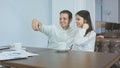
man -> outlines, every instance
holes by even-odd
[[[75,32],[74,32],[73,28],[70,27],[70,24],[72,20],[72,13],[71,12],[67,10],[64,10],[60,12],[60,17],[59,21],[60,25],[45,25],[38,21],[39,20],[34,19],[32,22],[32,26],[33,30],[38,31],[40,31],[48,36],[48,48],[57,49],[69,49],[71,47],[72,43],[74,37],[73,37]]]

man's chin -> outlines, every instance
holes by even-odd
[[[61,27],[65,28],[66,26],[65,25],[61,25]]]
[[[63,24],[59,24],[62,26],[60,27],[65,27],[65,25]]]

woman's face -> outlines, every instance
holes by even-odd
[[[76,21],[77,27],[82,27],[85,22],[84,18],[78,15],[76,15]]]

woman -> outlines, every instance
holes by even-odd
[[[76,21],[77,29],[76,33],[77,31],[75,38],[74,39],[74,43],[72,47],[72,50],[85,51],[95,52],[94,51],[95,46],[96,34],[93,30],[91,21],[90,14],[89,12],[85,10],[82,10],[76,13]]]

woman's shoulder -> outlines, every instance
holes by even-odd
[[[92,29],[91,33],[95,33],[95,34],[97,33],[93,30]]]
[[[89,33],[96,36],[96,32],[93,30]]]
[[[89,36],[87,37],[92,36],[96,36],[96,32],[93,30],[91,31],[85,36]]]

